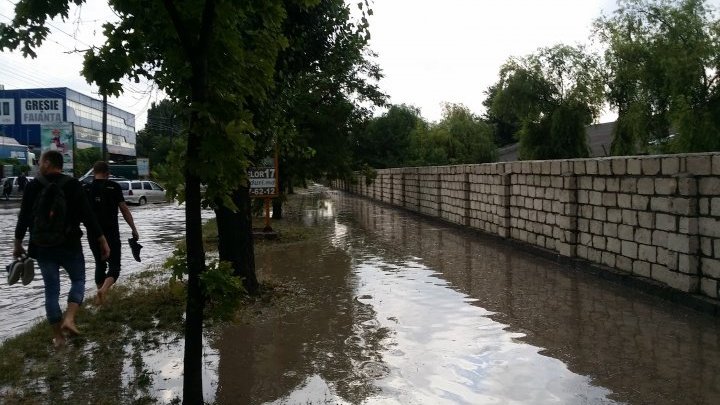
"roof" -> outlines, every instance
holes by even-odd
[[[0,145],[15,145],[20,146],[21,144],[14,138],[10,137],[0,136]]]
[[[613,138],[613,132],[616,122],[610,122],[606,123],[594,124],[586,127],[587,141],[590,153],[590,157],[599,157],[610,156],[610,149]],[[498,162],[506,162],[519,160],[519,143],[515,143],[498,149]]]

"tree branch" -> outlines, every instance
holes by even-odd
[[[163,0],[163,3],[178,36],[182,48],[185,53],[188,60],[191,60],[193,55],[192,39],[173,1],[174,0]]]
[[[212,29],[214,25],[215,13],[215,0],[207,0],[204,7],[200,32],[197,45],[198,47],[197,52],[204,56],[208,53],[208,47],[212,34]]]

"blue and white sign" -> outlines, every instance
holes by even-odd
[[[51,124],[63,122],[63,99],[59,98],[20,98],[21,124]]]
[[[149,176],[149,158],[137,158],[137,164],[138,176]]]

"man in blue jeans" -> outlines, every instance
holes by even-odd
[[[80,221],[84,224],[89,234],[96,235],[103,257],[108,258],[110,251],[108,244],[93,213],[80,183],[76,179],[62,174],[63,160],[62,154],[56,151],[47,151],[41,157],[39,163],[40,176],[28,184],[23,197],[15,231],[14,256],[19,257],[26,254],[21,242],[30,227],[30,237],[28,247],[28,255],[36,260],[41,271],[45,287],[45,303],[46,315],[53,331],[53,342],[56,348],[65,344],[64,333],[79,334],[74,318],[84,298],[85,286],[85,263],[81,243],[82,232],[80,228]],[[44,188],[49,187],[51,182],[62,190],[66,202],[64,210],[64,229],[61,241],[53,244],[39,242],[39,235],[34,235],[35,217]],[[60,286],[60,266],[66,270],[71,280],[71,286],[68,298],[68,305],[64,318],[59,304]]]

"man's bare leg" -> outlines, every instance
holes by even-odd
[[[75,323],[75,316],[79,310],[80,304],[73,302],[69,302],[64,318],[60,326],[61,330],[67,331],[72,334],[79,335],[80,333]]]
[[[96,295],[94,301],[95,305],[97,306],[101,306],[103,303],[102,298],[104,297],[101,297],[100,290],[102,287],[102,285],[96,285]]]
[[[101,305],[104,304],[107,294],[112,285],[114,284],[115,280],[113,277],[106,277],[102,286],[98,289],[97,296]]]
[[[61,323],[59,322],[51,325],[53,333],[53,344],[55,348],[59,348],[65,345],[66,341],[62,331]]]

